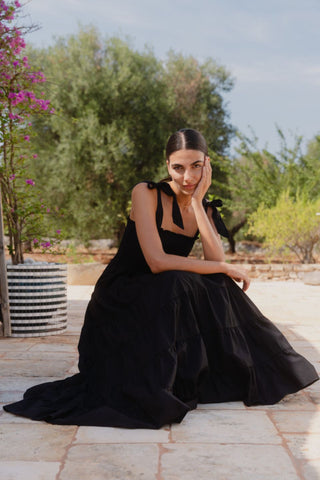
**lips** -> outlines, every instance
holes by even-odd
[[[193,185],[183,185],[183,188],[187,190],[195,188],[196,185],[195,184]]]

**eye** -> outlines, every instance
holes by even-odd
[[[202,164],[198,163],[200,164],[196,164],[192,167],[197,168],[201,168],[202,166]]]
[[[183,168],[180,166],[174,166],[173,169],[176,170],[180,170]]]

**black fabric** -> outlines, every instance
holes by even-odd
[[[159,428],[164,425],[181,421],[188,412],[200,403],[242,400],[246,405],[273,404],[285,395],[302,389],[318,379],[315,369],[305,358],[295,352],[282,334],[258,309],[232,279],[222,274],[203,275],[180,271],[168,271],[157,274],[151,272],[143,256],[137,237],[134,222],[129,219],[119,251],[98,280],[87,309],[79,343],[79,373],[63,380],[37,385],[26,391],[23,400],[4,407],[6,411],[36,420],[44,420],[50,423],[135,428]],[[196,238],[163,230],[157,226],[164,249],[169,254],[188,256]],[[154,188],[164,191],[157,183]],[[160,220],[158,203],[157,218]]]

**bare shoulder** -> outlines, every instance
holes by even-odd
[[[153,212],[155,210],[157,201],[157,196],[156,189],[149,189],[147,182],[141,182],[134,186],[132,190],[132,197],[131,195],[132,200],[131,217],[133,219],[138,211],[142,209],[145,211],[149,209]]]
[[[148,187],[148,183],[146,182],[141,182],[134,186],[134,187],[132,190],[132,197],[141,196],[145,197],[147,196],[150,198],[154,197],[156,193],[156,189]]]

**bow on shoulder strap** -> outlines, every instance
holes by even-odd
[[[208,199],[203,199],[203,204],[206,210],[207,210],[208,206],[212,208],[212,218],[219,234],[227,238],[229,238],[229,233],[221,217],[220,213],[217,208],[217,207],[221,207],[223,204],[221,200],[220,199],[216,199],[211,201],[206,200]]]
[[[159,182],[147,181],[148,188],[151,189],[158,188],[164,192],[167,196],[173,197],[172,208],[172,215],[173,223],[179,227],[179,228],[184,229],[184,226],[182,217],[175,193],[167,182]],[[222,206],[223,204],[221,200],[217,199],[210,201],[203,199],[203,205],[206,210],[210,206],[212,209],[212,218],[219,234],[227,238],[229,237],[229,233],[225,225],[217,208]]]

